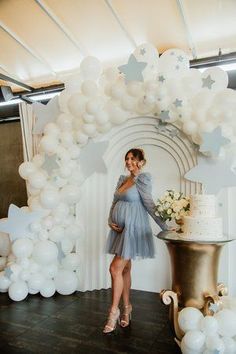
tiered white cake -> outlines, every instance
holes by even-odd
[[[184,224],[182,228],[183,232],[180,237],[186,239],[201,240],[215,240],[219,239],[223,237],[223,233],[222,218],[216,216],[216,200],[214,195],[203,195],[197,194],[190,197],[190,212],[189,216],[184,216]]]

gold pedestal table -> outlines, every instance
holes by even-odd
[[[169,253],[171,261],[172,279],[172,290],[162,290],[161,297],[163,304],[170,305],[170,317],[175,333],[177,340],[181,340],[183,334],[178,325],[178,312],[185,307],[194,307],[202,311],[204,315],[213,315],[212,305],[216,306],[220,306],[220,296],[227,295],[227,288],[222,284],[218,284],[217,281],[219,258],[222,248],[226,243],[233,240],[225,237],[216,241],[203,241],[183,240],[177,232],[163,231],[157,235],[158,239],[162,240],[166,243]]]

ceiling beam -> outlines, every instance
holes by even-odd
[[[177,5],[182,21],[183,22],[186,34],[188,45],[192,53],[193,59],[197,59],[197,53],[196,48],[194,44],[187,18],[184,8],[182,0],[176,0]]]
[[[65,25],[47,4],[42,0],[35,0],[35,1],[37,4],[46,14],[58,27],[69,40],[69,41],[73,43],[74,46],[78,49],[80,53],[83,57],[89,55],[89,53],[82,46],[78,41],[77,39]]]
[[[1,21],[0,22],[0,28],[5,32],[13,39],[22,47],[29,53],[38,61],[40,62],[49,69],[52,74],[56,76],[56,73],[52,68],[49,63],[42,58],[37,52],[30,47],[24,42],[19,38],[19,36],[11,30]]]
[[[5,75],[1,73],[0,74],[0,79],[2,80],[16,84],[18,86],[22,87],[28,91],[30,91],[30,92],[34,90],[34,88],[19,81],[9,76]]]
[[[130,41],[134,48],[135,49],[137,48],[137,44],[134,39],[129,32],[123,23],[120,17],[117,12],[114,8],[111,3],[111,0],[104,0],[105,3],[109,9],[115,19],[118,23],[120,27],[129,41]]]

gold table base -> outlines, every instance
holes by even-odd
[[[184,334],[179,327],[178,322],[178,312],[185,307],[194,307],[200,310],[205,315],[213,315],[213,312],[209,304],[217,304],[220,309],[221,303],[220,297],[227,294],[227,288],[222,284],[217,284],[217,278],[219,258],[222,247],[226,242],[232,240],[222,240],[209,242],[203,241],[201,242],[181,240],[174,232],[161,232],[157,237],[166,243],[170,256],[171,261],[172,279],[172,290],[163,290],[160,295],[162,302],[166,305],[171,305],[169,313],[171,322],[174,329],[177,340],[181,340]]]

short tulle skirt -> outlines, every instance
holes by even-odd
[[[106,253],[118,255],[125,259],[146,258],[154,258],[155,252],[152,232],[148,214],[141,201],[132,201],[134,202],[119,200],[115,205],[112,214],[112,221],[124,229],[122,233],[118,233],[111,229],[108,236],[105,248]]]

